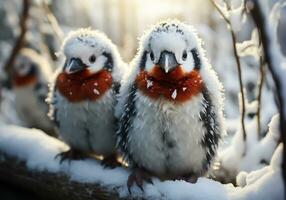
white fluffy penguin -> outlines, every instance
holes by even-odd
[[[193,28],[178,21],[166,21],[155,26],[142,37],[138,54],[131,63],[131,73],[123,82],[121,87],[119,101],[116,111],[116,116],[120,119],[119,124],[117,144],[123,156],[133,171],[129,177],[127,184],[129,189],[135,181],[141,189],[143,180],[150,181],[150,175],[171,179],[183,179],[188,181],[195,182],[198,176],[205,175],[216,153],[220,135],[224,133],[223,121],[222,92],[222,86],[216,74],[208,62],[202,49],[201,42]]]
[[[48,134],[54,135],[54,126],[51,120],[47,117],[48,109],[48,104],[44,101],[47,97],[48,91],[48,82],[52,75],[52,70],[47,61],[38,54],[38,53],[31,49],[24,48],[17,57],[14,65],[12,69],[12,87],[15,94],[15,108],[18,115],[21,120],[25,126],[42,129],[44,131]]]
[[[51,90],[48,101],[50,102],[50,116],[57,124],[60,137],[70,146],[70,150],[60,154],[62,161],[66,159],[79,159],[87,153],[93,153],[104,156],[104,164],[112,164],[116,159],[116,150],[115,146],[116,140],[115,132],[116,128],[116,121],[114,115],[114,106],[116,102],[116,93],[118,93],[119,85],[125,70],[125,66],[120,57],[116,47],[103,33],[89,29],[80,29],[69,34],[63,44],[62,50],[66,59],[64,66],[57,71],[55,79],[51,85]]]

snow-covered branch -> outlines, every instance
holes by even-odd
[[[34,191],[51,199],[176,199],[231,200],[254,200],[252,199],[267,200],[271,199],[280,200],[283,198],[283,190],[280,163],[281,163],[282,145],[276,150],[272,159],[270,165],[256,171],[241,174],[240,180],[240,187],[235,187],[230,184],[225,185],[207,178],[199,178],[197,183],[193,184],[183,181],[162,181],[156,178],[152,178],[153,184],[144,184],[144,193],[137,187],[132,188],[132,194],[129,195],[126,183],[130,171],[121,167],[113,169],[104,169],[97,160],[88,159],[79,161],[64,162],[60,164],[58,159],[55,159],[55,155],[69,148],[62,142],[45,134],[41,131],[34,129],[30,129],[6,125],[1,125],[0,130],[0,179]],[[271,184],[271,190],[269,190],[269,184]]]
[[[109,189],[104,187],[99,184],[89,183],[81,184],[77,182],[69,180],[69,177],[64,174],[60,173],[55,174],[55,173],[48,172],[32,171],[27,167],[25,162],[20,162],[16,159],[10,156],[4,154],[0,154],[1,159],[0,164],[0,181],[14,185],[18,187],[27,191],[31,192],[41,199],[49,199],[53,200],[58,199],[64,199],[77,200],[82,199],[86,200],[99,199],[107,200],[114,199],[120,199],[115,189]]]

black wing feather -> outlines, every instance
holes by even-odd
[[[136,114],[136,110],[135,106],[136,96],[137,87],[133,84],[129,89],[128,97],[124,106],[123,114],[121,116],[119,120],[119,124],[117,132],[117,144],[120,150],[123,155],[125,161],[132,162],[132,157],[129,152],[128,145],[129,133],[130,129],[132,126],[133,120]]]
[[[217,114],[214,108],[214,106],[209,93],[207,89],[205,88],[204,87],[202,94],[203,92],[204,101],[202,105],[203,105],[203,109],[200,113],[200,119],[203,123],[203,125],[206,131],[202,141],[201,142],[202,146],[206,149],[206,158],[205,162],[203,166],[205,171],[208,170],[212,160],[216,153],[216,151],[220,137],[220,129],[221,131],[220,125]]]

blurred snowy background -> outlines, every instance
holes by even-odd
[[[130,62],[135,55],[138,44],[138,39],[147,28],[163,19],[175,18],[194,26],[203,40],[207,56],[215,69],[225,88],[225,112],[228,135],[223,138],[218,159],[213,174],[214,178],[223,182],[235,182],[236,175],[243,171],[250,172],[268,165],[277,146],[279,138],[278,123],[278,116],[273,117],[277,112],[275,101],[275,91],[272,78],[266,67],[262,88],[261,105],[261,128],[258,134],[257,119],[258,96],[260,76],[260,61],[255,48],[259,42],[257,38],[257,32],[253,31],[254,25],[249,16],[241,15],[241,0],[229,0],[234,9],[231,14],[233,26],[236,36],[242,68],[242,76],[246,94],[246,123],[248,154],[251,156],[245,156],[245,152],[240,152],[242,139],[232,139],[241,136],[239,100],[240,90],[235,58],[233,51],[231,35],[225,22],[213,6],[210,1],[194,0],[79,0],[33,0],[31,5],[25,44],[24,46],[33,50],[37,53],[41,60],[40,62],[50,66],[53,70],[62,65],[61,57],[56,55],[60,50],[62,39],[69,31],[84,27],[89,27],[100,30],[107,34],[118,47],[125,62]],[[26,125],[17,115],[15,108],[14,94],[7,83],[7,77],[3,67],[9,56],[14,43],[20,31],[19,26],[19,19],[22,9],[22,1],[16,0],[0,0],[0,79],[1,84],[0,113],[0,124],[7,124]],[[282,53],[286,56],[286,36],[285,32],[286,26],[286,6],[284,5],[281,14],[281,20],[278,27],[278,37]],[[280,0],[263,0],[263,5],[270,11],[271,7]],[[245,179],[241,178],[240,184],[245,184]],[[265,141],[259,141],[262,137]],[[248,176],[244,174],[240,178]],[[263,138],[267,134],[268,138]]]
[[[147,28],[161,20],[171,18],[176,18],[194,26],[198,31],[200,36],[203,40],[207,55],[223,83],[226,91],[226,98],[225,113],[227,118],[234,119],[239,116],[238,101],[238,97],[239,87],[235,60],[233,54],[233,49],[231,43],[231,38],[226,25],[209,1],[189,0],[164,0],[166,1],[154,0],[82,0],[80,4],[75,0],[67,0],[55,1],[50,0],[45,3],[41,1],[33,1],[33,5],[31,10],[30,15],[26,46],[32,48],[45,57],[51,66],[55,68],[63,63],[58,61],[55,53],[60,50],[62,36],[66,35],[70,31],[82,27],[89,27],[100,30],[106,33],[119,48],[124,61],[129,62],[137,51],[138,39]],[[0,5],[0,43],[1,47],[0,52],[0,63],[2,67],[9,54],[13,43],[19,31],[18,21],[21,10],[21,1],[15,0],[1,0]],[[242,57],[243,79],[246,88],[249,102],[253,100],[257,97],[257,82],[259,78],[259,63],[251,56]],[[272,84],[271,80],[267,77],[264,85],[262,115],[264,122],[270,121],[270,118],[275,111],[275,107],[271,90]],[[252,34],[253,24],[245,19],[238,19],[235,25],[238,42],[249,40]],[[58,21],[59,27],[51,25],[47,17],[48,13],[46,7],[47,5]],[[240,4],[240,0],[235,0],[233,4],[237,8]],[[281,33],[281,42],[285,35]],[[5,73],[1,72],[2,80]]]

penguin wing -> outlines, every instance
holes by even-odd
[[[117,145],[123,155],[124,160],[129,161],[127,162],[132,162],[133,158],[132,160],[128,147],[129,133],[130,129],[132,126],[133,120],[136,114],[136,106],[135,108],[136,96],[137,88],[134,84],[128,87],[128,93],[124,101],[123,106],[123,110],[120,117],[119,118],[119,123],[117,133]]]
[[[47,101],[49,105],[49,109],[48,114],[49,118],[54,122],[57,127],[59,127],[59,121],[57,119],[57,104],[58,100],[57,95],[58,94],[56,86],[56,78],[59,73],[59,71],[57,71],[54,76],[53,79],[54,80],[50,82],[49,87],[49,91],[48,96],[46,100]]]
[[[47,83],[39,82],[38,81],[35,87],[35,93],[36,93],[38,98],[40,101],[41,102],[45,102],[45,100],[47,97],[48,92],[48,88]]]
[[[206,156],[205,165],[206,169],[207,169],[211,162],[213,157],[215,156],[216,150],[219,140],[221,136],[221,124],[219,117],[219,113],[217,113],[215,106],[212,101],[209,91],[205,87],[202,92],[203,96],[202,109],[200,113],[200,121],[202,121],[204,130],[204,136],[201,142],[202,146],[206,149]]]

